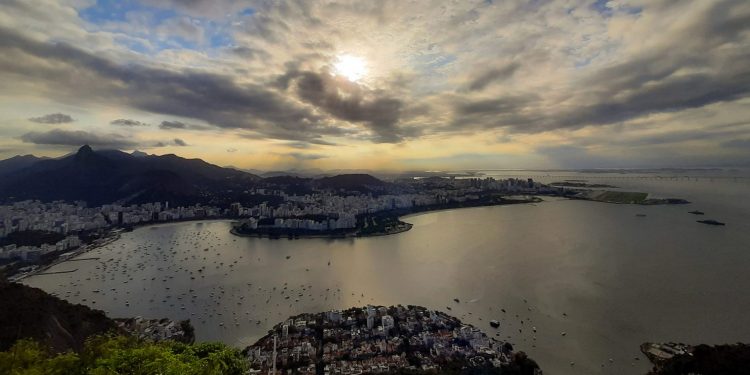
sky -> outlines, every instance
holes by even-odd
[[[95,149],[115,149],[198,158],[220,165],[267,170],[306,169],[435,170],[542,168],[629,168],[750,166],[750,2],[746,0],[486,1],[125,0],[0,0],[0,159],[19,154],[56,157],[70,152],[87,143]]]

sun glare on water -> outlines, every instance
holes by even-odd
[[[353,82],[358,81],[364,77],[367,72],[365,61],[359,57],[351,55],[339,55],[334,65],[335,73]]]

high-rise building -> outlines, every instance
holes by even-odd
[[[384,315],[381,319],[383,330],[386,334],[387,335],[391,329],[393,329],[395,326],[394,318],[392,316],[388,315]]]

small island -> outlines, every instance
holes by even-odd
[[[686,204],[691,203],[685,199],[675,198],[648,198],[649,193],[639,192],[611,191],[604,190],[574,190],[566,197],[573,199],[587,200],[606,203],[621,204],[654,205],[665,205]]]
[[[549,184],[550,186],[561,187],[587,188],[596,188],[600,189],[605,188],[617,188],[617,186],[610,185],[606,184],[590,184],[582,180],[568,180],[564,181],[558,182],[553,182]]]
[[[709,225],[718,226],[725,226],[726,224],[722,222],[717,221],[712,219],[707,219],[709,220],[697,220],[696,222]]]

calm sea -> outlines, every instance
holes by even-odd
[[[229,233],[230,223],[222,221],[193,222],[145,227],[123,235],[117,242],[78,257],[94,259],[61,263],[53,271],[78,270],[72,273],[34,276],[24,281],[72,301],[103,310],[115,317],[145,316],[193,320],[199,340],[219,340],[239,347],[251,344],[277,322],[297,313],[366,305],[416,304],[449,312],[532,355],[547,374],[645,374],[650,366],[637,348],[643,341],[678,341],[692,343],[750,343],[750,180],[735,172],[623,174],[508,171],[484,171],[489,175],[531,177],[544,183],[571,178],[615,185],[624,189],[649,192],[655,197],[680,197],[694,202],[685,206],[633,206],[553,199],[537,204],[449,210],[410,216],[403,219],[414,224],[413,230],[393,236],[339,240],[276,240],[235,237]],[[710,218],[728,223],[724,228],[695,223],[695,219]],[[497,331],[487,324],[491,318],[502,322]],[[686,213],[692,209],[706,212],[703,218]]]

